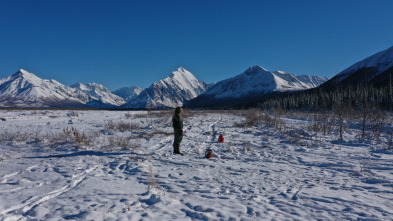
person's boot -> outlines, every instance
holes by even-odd
[[[177,154],[184,155],[184,154],[180,152],[180,144],[174,144],[174,154]]]
[[[177,148],[178,154],[183,155],[181,156],[185,155],[180,151],[180,144],[177,144]]]
[[[177,147],[177,153],[183,156],[185,155],[181,152],[180,151],[180,143]]]
[[[177,152],[177,145],[175,144],[173,144],[173,149],[174,147],[173,154],[177,154],[178,150]]]

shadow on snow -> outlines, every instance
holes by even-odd
[[[31,159],[44,158],[61,158],[81,156],[113,156],[124,155],[133,154],[131,153],[118,153],[120,152],[114,153],[107,153],[96,151],[80,151],[71,153],[67,154],[63,154],[53,155],[44,156],[28,157],[24,157],[27,158]]]

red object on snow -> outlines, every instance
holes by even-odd
[[[213,157],[212,151],[213,150],[209,149],[205,152],[205,157],[209,159]]]
[[[222,135],[220,135],[218,139],[219,143],[224,143],[224,136]]]

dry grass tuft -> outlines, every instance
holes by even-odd
[[[139,123],[131,122],[122,122],[124,121],[118,122],[116,123],[112,121],[108,121],[105,126],[105,129],[108,131],[131,131],[140,129],[141,127]]]

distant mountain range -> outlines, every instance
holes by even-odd
[[[83,104],[93,100],[93,98],[87,94],[81,93],[75,89],[64,85],[54,80],[44,80],[39,78],[33,74],[21,69],[10,77],[0,80],[0,102],[2,107],[83,107]]]
[[[33,74],[21,69],[20,70],[8,78],[0,80],[0,106],[5,107],[33,107],[37,108],[46,107],[70,108],[75,107],[80,108],[84,107],[107,108],[113,108],[125,103],[124,99],[111,93],[108,89],[101,85],[92,83],[93,84],[84,85],[80,83],[70,86],[64,85],[54,80],[48,80],[42,79]]]
[[[318,86],[329,79],[325,77],[311,76],[305,75],[297,76],[293,74],[281,71],[277,71],[271,72],[259,66],[252,66],[242,73],[232,78],[218,82],[204,93],[191,101],[186,105],[189,107],[218,107],[223,106],[227,107],[235,105],[241,105],[255,102],[277,93],[289,91],[296,91],[308,89]]]
[[[393,46],[354,64],[330,79],[323,77],[304,75],[296,75],[281,71],[269,71],[259,66],[253,66],[237,76],[209,85],[199,80],[190,72],[183,68],[179,68],[164,79],[154,83],[149,88],[143,89],[135,86],[121,88],[112,92],[102,85],[93,83],[86,84],[78,83],[68,87],[54,80],[44,80],[25,70],[21,69],[14,74],[4,79],[0,79],[0,107],[31,107],[40,108],[44,107],[53,108],[84,108],[82,107],[133,109],[158,109],[173,108],[178,106],[197,107],[228,107],[256,102],[274,96],[283,92],[288,92],[306,90],[312,88],[333,89],[338,86],[342,87],[366,83],[378,86],[386,85],[392,77],[393,73]]]
[[[179,68],[166,78],[152,84],[152,86],[143,90],[138,87],[127,87],[121,88],[112,92],[102,85],[94,83],[90,83],[86,85],[79,83],[69,86],[64,85],[54,80],[48,80],[42,79],[27,71],[22,69],[6,79],[0,79],[0,107],[9,107],[60,108],[70,108],[74,107],[79,108],[101,108],[156,109],[171,108],[180,106],[202,93],[207,89],[208,85],[198,79],[188,71],[183,68]]]
[[[77,89],[77,91],[83,92],[92,97],[94,101],[99,101],[103,104],[98,106],[96,102],[94,103],[96,104],[90,106],[103,108],[116,107],[117,107],[127,102],[123,99],[123,98],[114,94],[107,88],[102,85],[94,83],[90,83],[86,85],[85,85],[81,83],[77,83],[73,85],[70,86],[73,88]]]
[[[112,91],[112,93],[122,98],[127,102],[129,102],[130,101],[141,93],[143,89],[139,88],[141,87],[134,86],[130,86],[132,87],[123,87],[118,89],[114,91]]]
[[[81,108],[85,107],[96,108],[144,109],[160,109],[173,108],[179,106],[183,106],[189,102],[191,106],[197,104],[201,106],[206,106],[210,105],[211,101],[227,101],[231,104],[238,103],[233,100],[245,100],[265,94],[276,92],[294,90],[301,90],[316,86],[327,79],[322,77],[302,76],[297,76],[281,71],[269,72],[258,66],[252,66],[244,74],[216,83],[208,84],[199,80],[190,72],[183,68],[179,68],[164,79],[154,83],[150,87],[143,90],[138,87],[127,87],[121,88],[112,92],[102,85],[94,83],[90,83],[86,85],[79,83],[69,86],[64,85],[54,80],[48,80],[42,79],[33,74],[22,69],[6,79],[0,79],[0,106],[4,107],[67,108]],[[200,102],[205,98],[215,98],[211,100]]]

